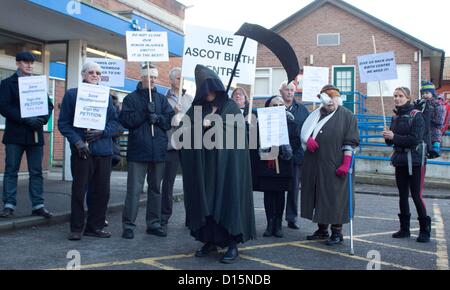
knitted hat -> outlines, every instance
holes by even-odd
[[[436,90],[435,85],[431,82],[426,81],[422,81],[421,88],[421,93],[428,92],[433,93],[431,94],[436,95]]]

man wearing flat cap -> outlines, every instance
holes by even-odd
[[[35,117],[22,118],[20,108],[19,85],[18,83],[19,77],[26,77],[32,75],[35,56],[29,52],[21,52],[16,55],[16,63],[17,69],[16,73],[1,82],[0,89],[0,114],[5,117],[6,121],[3,142],[5,145],[5,169],[3,185],[3,199],[4,207],[3,212],[0,217],[7,218],[12,217],[16,207],[17,185],[18,174],[23,154],[26,152],[29,175],[29,194],[32,204],[32,215],[40,216],[49,218],[53,215],[44,208],[42,166],[44,142],[43,126],[48,122],[54,106],[48,98],[48,115]]]
[[[123,227],[123,239],[133,239],[140,198],[143,188],[146,175],[148,186],[147,210],[146,214],[147,234],[165,237],[167,234],[161,224],[161,183],[163,178],[168,142],[167,131],[171,129],[171,122],[174,112],[166,97],[158,92],[156,86],[158,71],[154,66],[144,66],[141,71],[141,79],[135,91],[126,96],[123,101],[122,110],[119,117],[122,126],[129,130],[127,149],[127,164],[128,170],[127,191],[122,219]]]

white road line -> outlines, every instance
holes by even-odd
[[[436,264],[438,270],[449,270],[449,263],[448,258],[447,243],[445,239],[445,235],[444,224],[440,208],[437,203],[433,203],[434,220],[436,221],[436,225],[435,229],[437,244],[436,250],[437,258]]]
[[[389,244],[384,243],[380,242],[376,242],[368,240],[366,240],[358,238],[355,237],[354,240],[357,241],[370,244],[377,245],[384,247],[392,248],[402,250],[415,252],[423,254],[433,255],[437,255],[436,254],[435,252],[424,251],[416,249],[403,247]]]

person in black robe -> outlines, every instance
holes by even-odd
[[[250,159],[247,142],[245,121],[239,108],[233,100],[228,98],[223,85],[216,73],[202,65],[197,65],[195,72],[197,89],[193,104],[183,119],[180,130],[191,135],[183,134],[183,146],[180,152],[183,177],[184,198],[186,213],[186,224],[194,238],[205,244],[195,253],[196,257],[203,257],[217,250],[217,246],[222,248],[229,247],[220,261],[224,263],[233,263],[238,257],[237,243],[243,243],[256,237]],[[216,141],[216,146],[211,148],[204,142],[209,136],[211,141]],[[225,122],[229,117],[238,119],[238,122]],[[201,127],[201,134],[193,134]],[[189,138],[190,142],[185,142],[187,137],[194,137]],[[227,143],[232,137],[231,146]]]

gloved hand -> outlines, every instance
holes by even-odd
[[[158,123],[159,123],[160,119],[160,116],[157,114],[154,113],[149,115],[149,120],[150,124],[154,125]]]
[[[291,160],[293,156],[293,151],[291,146],[289,145],[283,145],[281,146],[280,147],[280,158],[283,160]]]
[[[90,151],[86,143],[81,140],[74,144],[78,152],[79,157],[83,159],[87,159],[90,153]]]
[[[35,131],[37,131],[41,129],[43,125],[42,119],[41,121],[39,118],[40,117],[31,117],[29,118],[24,118],[23,121],[26,125],[30,127]]]
[[[100,139],[102,139],[101,138],[103,134],[103,130],[90,130],[85,133],[85,138],[88,143],[91,143],[96,141]]]
[[[351,156],[345,155],[344,154],[343,160],[341,165],[336,171],[336,175],[339,177],[343,177],[348,175],[350,169],[352,158]]]
[[[312,153],[313,153],[319,149],[319,144],[317,142],[314,138],[310,137],[307,142],[307,150],[311,152]]]
[[[156,106],[155,102],[150,102],[147,104],[147,108],[149,115],[152,114],[156,113]]]

